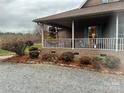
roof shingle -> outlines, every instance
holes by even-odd
[[[124,10],[124,1],[120,1],[122,2],[116,2],[105,4],[98,5],[94,6],[86,7],[87,8],[76,9],[69,11],[65,12],[50,16],[42,18],[39,18],[32,21],[36,22],[42,22],[54,20],[67,18],[71,18],[81,16],[93,15],[101,13],[113,12],[122,11]]]

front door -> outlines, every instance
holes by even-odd
[[[97,31],[97,26],[89,26],[88,29],[88,39],[89,37],[88,46],[91,48],[96,48],[96,43],[97,45],[96,38],[98,38]]]

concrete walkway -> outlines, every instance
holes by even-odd
[[[118,76],[105,74],[101,74],[96,72],[92,72],[88,71],[75,69],[57,66],[49,65],[44,65],[40,64],[36,65],[32,65],[28,64],[29,65],[23,64],[15,64],[0,62],[0,93],[124,93],[124,76]]]

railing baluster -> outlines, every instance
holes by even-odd
[[[122,46],[121,42],[121,38],[117,40],[119,40],[119,51],[123,50],[122,49],[122,47],[120,46]]]
[[[112,42],[111,41],[111,37],[109,41],[110,42],[109,47],[111,51],[113,49],[111,48],[112,46],[111,47]]]
[[[121,52],[122,50],[122,38],[121,37],[120,42],[121,46],[120,44],[121,47]]]
[[[114,44],[112,37],[111,40],[111,48],[113,51],[114,47],[113,42]]]
[[[121,48],[121,39],[118,38],[118,49],[120,52]]]
[[[105,45],[104,44],[104,37],[102,40],[103,47],[102,45],[102,50],[103,50]]]
[[[102,49],[102,42],[100,37],[100,49]]]
[[[99,40],[99,45],[100,49],[102,49],[101,38]]]
[[[122,52],[124,49],[124,43],[123,45],[124,41],[123,43],[123,37],[122,39]]]
[[[121,46],[120,44],[121,48],[121,52],[122,50],[122,37],[121,40]]]
[[[112,44],[112,50],[114,50],[114,39],[111,38],[112,42],[111,46]]]
[[[120,44],[121,50],[122,52],[122,37],[120,40]]]

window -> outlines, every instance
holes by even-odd
[[[121,0],[102,0],[102,3],[107,3],[119,1]]]

